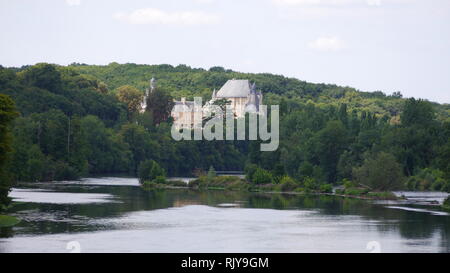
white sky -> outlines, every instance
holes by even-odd
[[[450,0],[129,0],[125,1],[101,0],[0,0],[0,64],[4,66],[18,66],[40,62],[67,64],[74,62],[93,64],[107,64],[114,61],[121,63],[131,62],[143,64],[185,64],[195,67],[207,68],[217,65],[243,72],[266,72],[299,78],[306,81],[332,83],[353,87],[366,91],[380,90],[388,94],[399,90],[407,97],[417,97],[450,104]]]

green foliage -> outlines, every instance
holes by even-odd
[[[324,129],[318,132],[317,136],[316,145],[316,153],[318,157],[320,163],[323,167],[326,173],[327,181],[332,182],[336,181],[337,175],[337,163],[341,154],[343,153],[347,145],[347,135],[345,127],[341,121],[329,121]]]
[[[252,182],[255,184],[264,184],[271,183],[273,182],[273,178],[272,174],[268,171],[261,168],[257,168],[252,177],[251,183]]]
[[[4,215],[0,215],[0,228],[6,227],[10,227],[16,225],[21,222],[20,219],[17,218],[12,216]]]
[[[164,183],[165,179],[165,172],[156,161],[152,160],[144,160],[139,164],[138,173],[138,177],[141,184],[142,184],[146,181],[151,181],[157,183]],[[163,180],[162,182],[160,181]]]
[[[193,188],[206,189],[216,189],[233,190],[246,191],[250,189],[250,184],[244,180],[238,177],[234,176],[218,176],[210,181],[208,179],[206,176],[202,176],[197,179],[189,183],[189,187]]]
[[[367,188],[364,188],[353,187],[349,188],[346,188],[344,192],[344,194],[354,196],[362,196],[367,194],[371,191]]]
[[[372,199],[387,200],[397,200],[398,198],[394,193],[390,192],[368,192],[366,196]]]
[[[151,181],[158,184],[165,184],[166,182],[166,180],[164,176],[158,176]]]
[[[315,192],[319,190],[320,186],[320,184],[315,179],[310,177],[306,177],[303,181],[302,183],[303,183],[304,190],[307,192]]]
[[[28,85],[39,87],[39,88],[49,90],[50,92],[57,93],[62,92],[62,83],[61,74],[54,65],[49,64],[45,63],[39,63],[30,67],[20,73],[20,77],[23,78],[24,83]]]
[[[295,190],[299,185],[295,180],[288,176],[283,176],[280,181],[280,190],[284,192],[287,192]]]
[[[131,119],[141,108],[141,104],[143,100],[143,93],[133,86],[126,85],[118,88],[114,91],[119,101],[123,103],[127,106],[128,113],[128,117]]]
[[[426,168],[421,170],[415,175],[408,178],[406,182],[406,189],[413,191],[425,191],[429,190],[438,191],[450,191],[450,182],[444,178],[444,172],[437,169],[430,168]]]
[[[8,195],[10,188],[12,180],[10,171],[8,169],[8,161],[10,160],[12,149],[11,126],[12,122],[18,114],[15,109],[14,103],[11,98],[5,95],[0,94],[0,210],[10,202]]]
[[[212,167],[214,166],[210,166],[207,176],[208,181],[211,181],[216,177],[216,173],[214,168]]]
[[[404,177],[401,169],[401,165],[398,163],[393,155],[384,152],[380,152],[380,153],[372,155],[366,159],[361,167],[354,168],[353,173],[356,182],[362,185],[369,187],[373,190],[383,191],[394,190],[401,188],[404,180]]]
[[[168,121],[174,104],[173,99],[169,92],[164,89],[157,87],[151,92],[147,98],[147,107],[146,111],[150,112],[153,118],[154,124],[160,124],[161,122]]]
[[[450,211],[450,196],[448,197],[444,200],[442,207],[444,207],[442,208],[448,211]]]
[[[404,107],[403,113],[401,115],[401,122],[403,126],[409,126],[414,125],[427,126],[432,125],[435,113],[431,104],[431,103],[420,99],[418,100],[412,98],[407,100],[406,101]]]
[[[321,186],[320,184],[319,191],[322,193],[332,193],[333,191],[333,186],[330,184],[322,184]]]
[[[258,168],[259,167],[255,164],[246,164],[244,171],[246,176],[246,180],[249,181],[253,181],[253,178],[254,174]]]
[[[42,181],[113,172],[135,174],[141,161],[153,160],[170,175],[190,175],[194,169],[208,170],[211,165],[218,170],[241,170],[244,165],[247,180],[253,183],[280,183],[284,176],[292,177],[309,191],[321,191],[324,183],[333,184],[345,179],[357,182],[373,179],[354,176],[353,167],[364,165],[367,154],[390,153],[400,168],[400,172],[411,178],[406,185],[411,188],[446,189],[450,180],[450,107],[420,100],[403,99],[400,93],[389,97],[380,92],[366,93],[351,88],[325,84],[314,84],[277,75],[240,73],[218,67],[205,70],[186,66],[121,64],[113,63],[106,66],[72,65],[66,67],[46,64],[10,69],[0,67],[0,91],[13,99],[21,116],[15,120],[12,130],[13,141],[7,168],[12,179],[24,181]],[[209,99],[214,88],[218,88],[231,78],[248,79],[255,82],[264,95],[266,105],[280,104],[280,148],[273,152],[261,152],[258,141],[209,141],[175,142],[170,136],[172,98],[201,96]],[[137,113],[136,108],[151,76],[157,78],[158,86],[148,99],[147,113]],[[443,173],[433,180],[416,177],[422,170],[428,168],[439,170]],[[129,100],[119,99],[117,95],[123,85],[135,95]]]

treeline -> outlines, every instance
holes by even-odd
[[[385,178],[394,185],[411,189],[425,189],[448,190],[450,177],[450,144],[449,107],[421,100],[403,99],[399,93],[389,96],[380,92],[364,93],[351,88],[332,85],[314,84],[270,74],[244,74],[217,67],[206,70],[180,66],[161,65],[155,66],[113,63],[107,66],[91,66],[76,64],[68,66],[57,66],[43,63],[20,68],[0,68],[0,93],[4,94],[1,107],[2,157],[0,161],[2,173],[2,185],[15,181],[45,181],[71,179],[89,175],[112,173],[127,173],[135,176],[141,161],[150,160],[157,162],[169,176],[191,175],[194,170],[207,170],[212,166],[217,170],[249,170],[251,181],[253,172],[257,173],[257,183],[279,183],[284,180],[319,188],[321,184],[334,184],[347,181],[368,185]],[[279,104],[281,109],[280,148],[274,152],[259,152],[259,142],[233,141],[175,141],[170,137],[171,120],[169,116],[173,98],[201,96],[209,100],[213,88],[218,88],[230,78],[243,78],[255,81],[264,94],[265,104]],[[146,113],[138,113],[144,92],[151,77],[157,78],[157,88],[147,102]],[[376,178],[370,170],[376,167],[384,174]],[[15,110],[21,114],[13,122]]]
[[[6,166],[15,181],[44,181],[72,179],[88,175],[111,173],[123,173],[135,175],[140,162],[147,159],[157,161],[167,171],[168,175],[190,175],[194,169],[201,168],[207,169],[211,164],[221,169],[240,169],[245,161],[245,155],[230,143],[200,142],[179,143],[173,140],[170,135],[171,122],[168,118],[172,98],[168,92],[160,88],[155,93],[158,97],[150,98],[148,113],[140,114],[136,105],[141,103],[143,91],[130,86],[109,90],[104,83],[88,75],[82,75],[70,68],[62,67],[46,64],[38,64],[19,71],[0,67],[0,91],[14,100],[20,116],[16,118],[10,131],[12,136],[11,152]],[[153,102],[161,100],[161,105]]]
[[[348,111],[346,104],[321,108],[312,103],[287,105],[282,102],[281,132],[280,148],[276,152],[264,153],[258,152],[258,147],[250,144],[249,161],[252,165],[247,165],[247,174],[258,183],[278,181],[285,175],[296,179],[302,185],[318,189],[323,184],[349,183],[351,187],[364,187],[380,191],[398,189],[421,190],[437,190],[450,191],[450,121],[438,121],[433,105],[427,101],[411,99],[406,99],[398,123],[392,124],[388,116],[379,117],[369,112]],[[255,173],[259,175],[255,179]]]
[[[400,92],[388,95],[380,91],[368,92],[362,92],[350,87],[344,87],[331,84],[316,84],[285,76],[265,73],[260,74],[236,72],[222,67],[213,67],[209,69],[194,68],[184,65],[172,66],[167,64],[155,65],[144,65],[131,63],[123,64],[114,63],[104,66],[89,65],[75,63],[67,67],[81,74],[96,78],[106,83],[111,90],[126,85],[131,85],[142,91],[149,86],[149,81],[153,76],[157,81],[159,86],[163,87],[175,98],[185,97],[190,100],[195,96],[202,96],[206,100],[211,98],[213,88],[219,89],[228,79],[248,79],[256,84],[258,89],[262,91],[267,102],[278,102],[284,98],[287,103],[294,102],[306,103],[310,101],[322,108],[332,105],[338,107],[342,104],[346,104],[348,111],[369,112],[378,116],[389,116],[394,122],[398,120],[404,101]],[[444,105],[432,103],[439,120],[445,120],[450,117],[450,105]]]

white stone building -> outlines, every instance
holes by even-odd
[[[250,84],[249,80],[239,80],[233,79],[227,81],[220,89],[219,91],[214,90],[210,101],[205,104],[201,109],[195,109],[194,101],[186,101],[185,97],[178,101],[174,101],[175,105],[172,111],[172,116],[174,119],[174,124],[176,128],[192,128],[194,124],[194,120],[201,121],[204,113],[209,111],[210,105],[213,105],[216,100],[225,99],[229,101],[234,113],[235,118],[239,118],[244,117],[246,112],[260,113],[260,105],[262,105],[263,96],[260,91],[256,91],[256,83]]]

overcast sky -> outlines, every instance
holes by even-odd
[[[4,66],[18,66],[40,62],[67,64],[74,62],[93,64],[107,64],[114,61],[121,63],[133,62],[143,64],[186,64],[190,66],[207,68],[218,65],[244,72],[266,72],[293,77],[312,82],[322,82],[354,87],[364,91],[380,90],[388,94],[399,90],[407,97],[423,98],[443,103],[450,103],[450,0],[128,0],[124,1],[100,0],[0,0],[0,64]]]

